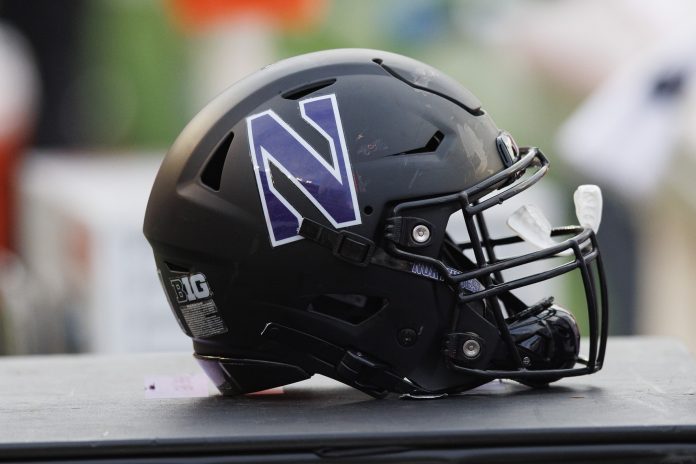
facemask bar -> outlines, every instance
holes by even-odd
[[[513,359],[515,369],[497,370],[467,368],[448,360],[451,368],[468,374],[489,378],[508,378],[516,380],[541,380],[588,374],[601,369],[604,357],[608,332],[608,306],[605,277],[595,234],[590,228],[572,226],[554,229],[552,236],[571,236],[565,241],[538,251],[502,260],[496,258],[495,247],[523,241],[518,237],[507,237],[499,239],[491,239],[482,214],[487,209],[499,204],[529,188],[541,179],[548,170],[548,161],[538,148],[521,148],[519,160],[509,167],[462,192],[428,199],[400,203],[394,209],[394,216],[402,216],[404,211],[418,208],[459,203],[471,242],[460,246],[460,250],[473,249],[477,269],[465,272],[453,270],[440,260],[401,249],[395,242],[387,240],[386,248],[390,254],[409,261],[426,263],[436,268],[444,280],[456,291],[459,304],[480,300],[485,300],[492,311],[502,339]],[[584,366],[562,369],[529,370],[524,367],[520,353],[511,335],[497,296],[515,289],[550,279],[577,269],[580,271],[585,291],[589,321],[589,358],[576,360]],[[571,250],[574,260],[545,271],[507,282],[502,279],[502,271],[534,262],[551,258],[566,250]],[[470,291],[477,286],[465,284],[474,280],[481,282],[483,290]],[[511,185],[495,195],[483,196],[503,185]],[[519,180],[528,168],[536,168],[535,172],[525,178]],[[456,327],[456,319],[462,309],[458,309],[453,312],[452,327]],[[591,268],[593,263],[596,268],[596,283]]]

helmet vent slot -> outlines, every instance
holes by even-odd
[[[326,80],[320,81],[304,85],[289,91],[282,94],[283,98],[291,100],[297,100],[321,89],[329,86],[335,83],[337,79],[334,78]]]
[[[444,139],[444,135],[441,131],[437,131],[429,140],[426,145],[420,148],[413,149],[405,152],[402,154],[407,154],[430,153],[435,152],[443,140]]]
[[[201,182],[213,190],[218,191],[220,190],[222,172],[227,155],[234,136],[234,132],[229,132],[219,143],[214,150],[201,174]]]
[[[189,269],[185,267],[178,265],[172,263],[168,261],[164,262],[170,272],[179,273],[188,273]]]
[[[412,149],[404,152],[394,154],[389,156],[394,156],[414,154],[432,153],[436,151],[444,139],[444,135],[441,131],[437,131],[428,141],[424,146],[417,148]]]
[[[307,308],[311,312],[317,313],[355,325],[362,323],[383,309],[388,305],[388,300],[384,298],[354,294],[324,294],[318,296],[311,301]]]

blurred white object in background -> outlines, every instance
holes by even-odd
[[[44,291],[49,292],[61,305],[34,308],[38,312],[33,318],[48,322],[37,328],[37,338],[49,334],[60,324],[65,324],[68,345],[80,351],[105,352],[130,352],[190,349],[190,344],[172,317],[158,281],[151,250],[142,233],[142,222],[149,193],[161,160],[159,156],[110,155],[100,154],[90,156],[73,153],[40,152],[29,154],[23,169],[20,192],[21,217],[19,250],[29,270],[35,275]],[[57,316],[52,311],[63,312]]]
[[[585,175],[636,201],[654,194],[664,181],[671,165],[678,139],[685,131],[683,125],[686,90],[696,75],[696,33],[672,35],[629,63],[622,66],[583,103],[561,128],[558,136],[559,150],[568,164]]]
[[[693,20],[696,15],[696,3],[686,0],[665,0],[660,2],[621,0],[566,0],[549,4],[525,2],[524,7],[513,8],[500,23],[498,37],[500,42],[518,53],[528,65],[527,71],[551,80],[576,94],[589,96],[561,127],[558,136],[559,152],[570,166],[582,175],[635,201],[639,201],[654,193],[665,180],[678,140],[686,131],[684,125],[684,97],[696,71],[696,31]],[[522,24],[526,27],[513,27]]]

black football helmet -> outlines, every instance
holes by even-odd
[[[548,161],[538,148],[518,148],[509,134],[498,129],[476,98],[451,78],[418,61],[384,51],[347,49],[307,54],[273,64],[236,83],[202,110],[180,134],[161,165],[148,203],[144,227],[167,298],[184,332],[193,339],[194,355],[223,394],[238,394],[281,386],[321,373],[377,397],[392,393],[409,396],[436,396],[466,390],[496,378],[507,378],[537,387],[564,377],[592,373],[602,368],[607,334],[607,302],[604,276],[594,231],[588,226],[568,226],[547,231],[543,248],[503,258],[501,249],[524,242],[517,236],[492,238],[483,214],[536,183],[548,170]],[[580,355],[580,332],[572,313],[554,303],[553,297],[540,295],[537,301],[523,302],[515,290],[571,272],[582,278],[589,326],[587,354]],[[469,240],[457,244],[446,229],[453,213],[463,216]],[[506,280],[506,273],[536,262],[558,263],[543,270]],[[527,215],[521,221],[535,231],[541,226]]]

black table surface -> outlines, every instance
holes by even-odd
[[[683,463],[696,458],[696,362],[681,343],[665,338],[628,337],[610,339],[604,370],[591,376],[564,379],[547,389],[534,390],[509,381],[496,381],[463,394],[437,400],[377,400],[321,376],[286,387],[283,394],[225,398],[211,389],[208,397],[152,398],[148,393],[147,379],[201,373],[190,353],[122,355],[66,355],[0,358],[0,460],[86,459],[91,460],[136,458],[142,462],[177,462],[195,457],[206,462],[253,462],[261,456],[295,462],[356,460],[367,455],[369,461],[426,462],[433,456],[480,462],[514,461],[509,456],[553,460],[563,456],[651,457],[679,456]]]

